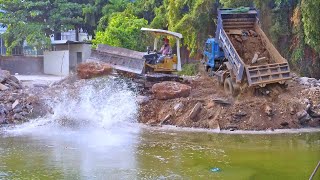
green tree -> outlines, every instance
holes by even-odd
[[[319,14],[320,0],[302,0],[301,2],[302,18],[304,29],[306,43],[316,50],[318,52],[320,52],[320,21]]]
[[[134,50],[142,51],[146,50],[145,49],[143,41],[142,34],[140,29],[143,27],[147,26],[148,22],[144,19],[140,19],[137,17],[125,11],[125,12],[120,13],[116,13],[111,16],[108,26],[105,31],[101,31],[97,32],[96,37],[92,42],[93,42],[93,47],[95,47],[99,44],[107,44],[113,46],[122,47]]]
[[[4,36],[9,53],[16,46],[21,44],[25,39],[29,45],[33,45],[39,48],[46,47],[49,43],[49,36],[50,34],[73,29],[77,30],[81,28],[86,29],[82,8],[89,2],[84,0],[80,1],[72,0],[47,0],[43,1],[31,0],[20,1],[16,0],[0,0],[0,8],[2,10],[0,17],[0,22],[7,26],[8,28]]]

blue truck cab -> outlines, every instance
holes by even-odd
[[[208,38],[205,44],[205,49],[203,54],[206,68],[206,71],[211,72],[218,69],[225,59],[224,53],[222,49],[222,48],[219,47],[219,43],[217,42],[216,42],[215,38]]]

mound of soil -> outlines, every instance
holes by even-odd
[[[257,90],[246,87],[242,87],[242,92],[238,97],[234,98],[227,95],[217,81],[213,78],[207,77],[207,75],[203,75],[189,82],[192,88],[190,96],[166,100],[159,100],[151,97],[147,103],[141,104],[139,120],[142,123],[153,125],[161,125],[165,124],[183,127],[191,127],[217,129],[215,128],[234,130],[238,129],[245,130],[257,130],[299,128],[308,126],[315,127],[320,127],[320,116],[318,117],[320,110],[320,86],[317,90],[304,86],[300,85],[296,80],[291,80],[286,88],[276,85],[270,86],[266,89]],[[311,116],[306,111],[318,112]]]
[[[89,62],[87,63],[82,63],[78,65],[77,70],[78,77],[81,79],[88,79],[104,75],[108,75],[111,74],[112,70],[112,67],[109,65],[105,63],[97,62]]]
[[[233,34],[229,34],[229,37],[234,47],[237,51],[240,57],[241,57],[245,64],[249,65],[261,65],[268,64],[276,62],[271,58],[269,53],[262,42],[261,37],[253,31],[251,33],[247,31],[242,34],[243,35]],[[256,53],[257,53],[259,58],[265,57],[265,59],[253,64],[252,64],[252,60],[255,54]]]

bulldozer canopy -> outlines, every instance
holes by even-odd
[[[142,31],[146,31],[154,33],[155,35],[159,35],[164,34],[170,36],[172,36],[180,39],[183,38],[182,34],[175,32],[168,31],[166,30],[158,29],[142,28],[141,29]]]

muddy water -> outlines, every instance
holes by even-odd
[[[67,91],[61,93],[61,97],[56,97],[53,102],[48,102],[55,112],[42,119],[35,119],[28,123],[14,127],[0,127],[0,179],[113,179],[249,179],[307,179],[320,159],[320,133],[262,134],[222,134],[210,132],[187,131],[169,128],[159,129],[145,127],[136,123],[138,109],[134,91],[123,82],[112,79],[94,80],[86,84],[82,84],[80,90],[72,94]],[[211,172],[212,168],[219,168],[218,172]],[[320,171],[316,178],[320,179]]]
[[[4,133],[0,136],[0,179],[307,179],[320,158],[320,133],[282,134],[257,135],[229,134],[219,134],[204,132],[191,132],[167,130],[154,130],[147,128],[142,128],[137,125],[129,125],[125,127],[118,127],[114,130],[100,131],[80,130],[76,131],[64,130],[58,133],[51,130],[51,136],[43,132],[11,135]],[[220,168],[218,172],[209,171],[215,167]],[[320,178],[319,172],[315,179]]]

